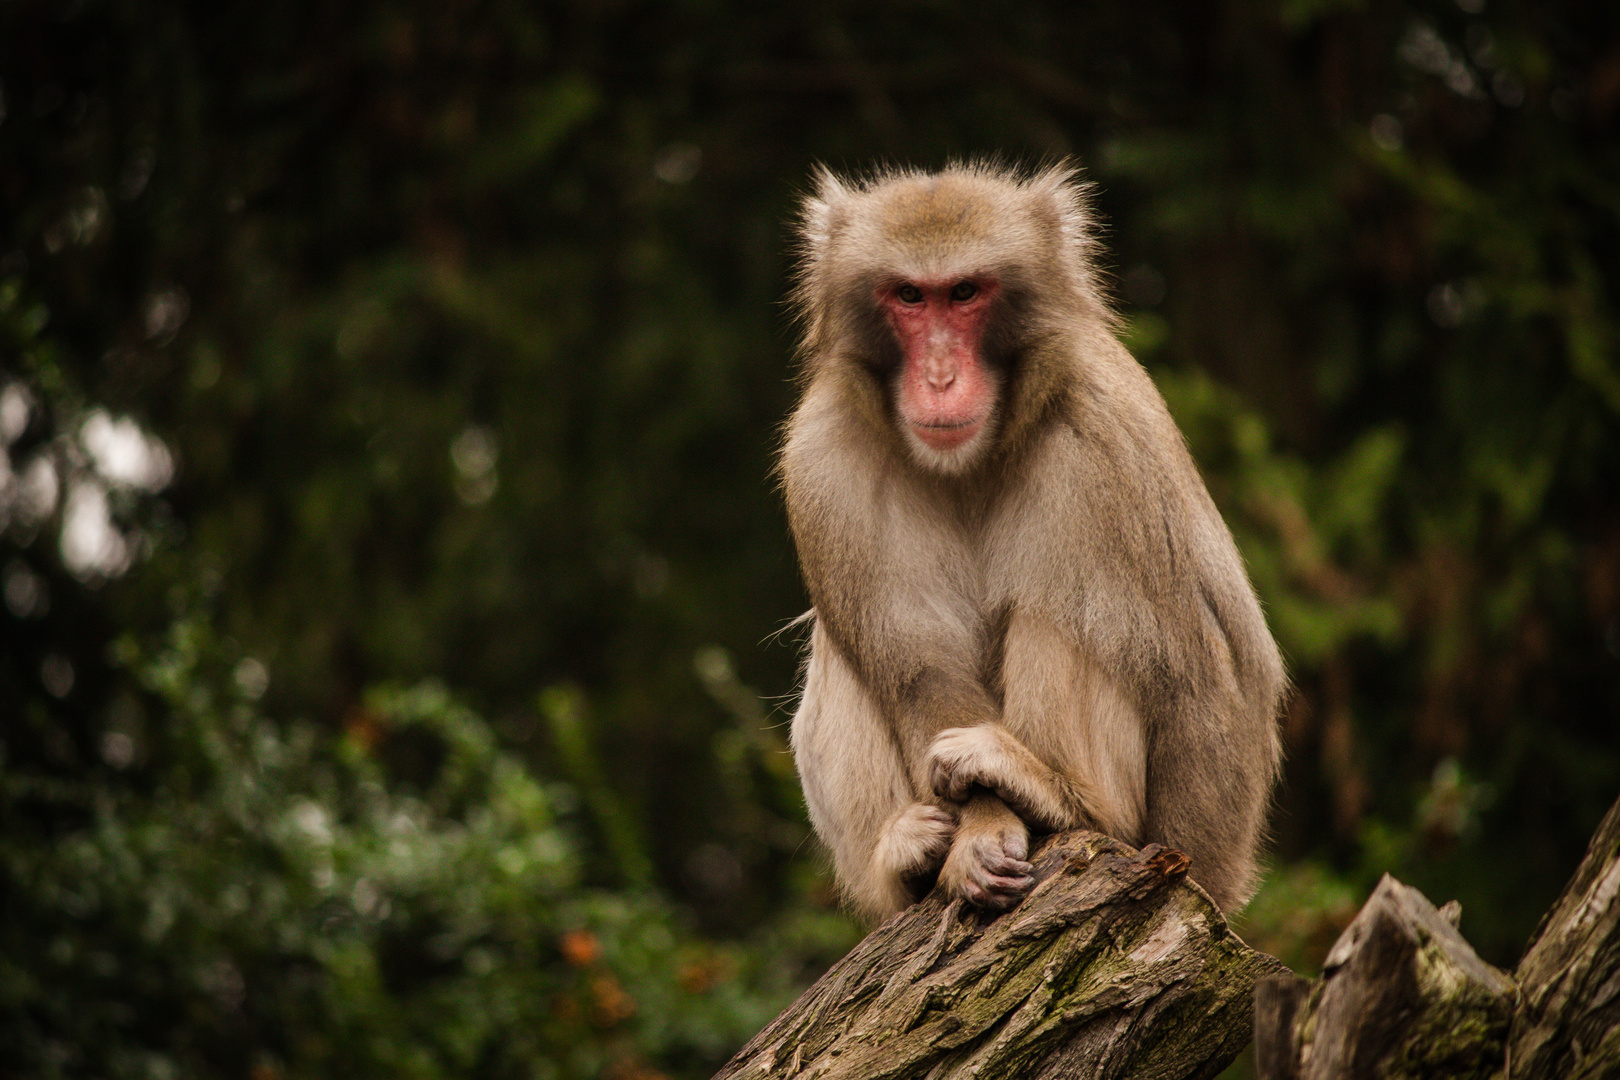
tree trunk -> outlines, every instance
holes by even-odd
[[[1215,1076],[1250,1040],[1252,995],[1257,978],[1284,969],[1278,960],[1250,950],[1229,928],[1202,890],[1187,880],[1187,858],[1153,844],[1139,852],[1100,834],[1076,830],[1046,838],[1033,854],[1039,882],[1016,910],[994,919],[935,895],[897,915],[867,937],[732,1059],[715,1080],[800,1077],[822,1080],[944,1080],[961,1077],[1188,1079]]]
[[[1507,1052],[1510,1078],[1595,1078],[1620,1076],[1620,902],[1620,804],[1618,800],[1602,821],[1579,868],[1536,931],[1516,973],[1523,1000],[1514,1020]]]

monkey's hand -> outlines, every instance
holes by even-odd
[[[994,791],[1001,786],[997,781],[1005,758],[996,730],[987,724],[973,727],[950,728],[939,733],[929,747],[928,756],[930,785],[938,796],[959,803],[966,801],[972,786],[979,785]]]
[[[897,877],[904,883],[932,875],[938,869],[945,858],[956,830],[956,819],[949,811],[930,804],[913,803],[890,820],[879,840],[874,856],[879,872]]]
[[[927,753],[930,786],[939,797],[958,803],[968,800],[975,785],[994,793],[1025,821],[1045,829],[1067,828],[1076,822],[1062,779],[1006,729],[993,723],[944,730],[935,737]]]
[[[928,749],[928,782],[937,796],[958,803],[965,801],[976,785],[995,793],[1014,810],[1023,812],[1029,784],[1020,781],[1031,771],[1051,772],[1005,729],[997,724],[979,724],[975,727],[949,727],[936,735]]]
[[[1000,911],[1014,907],[1034,884],[1033,867],[1026,859],[1028,852],[1027,826],[999,799],[981,796],[973,798],[964,808],[956,838],[940,872],[940,882],[950,895],[963,897],[978,907]]]

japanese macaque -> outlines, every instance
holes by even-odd
[[[1116,320],[1098,284],[1086,191],[1067,166],[1027,174],[966,163],[935,173],[896,171],[852,181],[822,170],[803,210],[796,303],[803,330],[803,396],[788,425],[778,467],[813,612],[810,651],[791,740],[814,828],[831,850],[838,880],[857,909],[880,919],[916,900],[934,883],[984,909],[1009,909],[1033,886],[1029,834],[1086,826],[1135,845],[1159,841],[1191,856],[1191,875],[1225,911],[1241,905],[1252,891],[1258,842],[1279,759],[1276,719],[1284,668],[1233,543],[1152,380],[1115,338]]]

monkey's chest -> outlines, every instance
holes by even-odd
[[[998,564],[991,553],[961,541],[953,543],[942,540],[928,546],[927,551],[898,552],[880,576],[887,586],[863,590],[850,598],[861,610],[859,620],[869,626],[885,628],[893,640],[883,644],[918,657],[985,670],[998,665],[1006,627],[1015,612],[1034,602],[1020,595],[1012,568]]]

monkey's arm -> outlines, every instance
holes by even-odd
[[[1270,701],[1264,702],[1264,711],[1248,706],[1235,693],[1227,698],[1184,698],[1170,703],[1163,721],[1157,727],[1149,755],[1146,830],[1155,839],[1186,852],[1192,859],[1191,875],[1223,910],[1231,911],[1243,904],[1253,891],[1259,845],[1269,793],[1279,757]]]
[[[987,732],[995,707],[981,685],[967,676],[961,664],[939,663],[906,680],[908,693],[895,695],[892,718],[831,643],[831,637],[819,623],[806,684],[804,738],[796,718],[794,745],[816,829],[833,848],[840,878],[853,898],[867,913],[883,917],[919,898],[937,869],[941,888],[982,908],[1011,908],[1035,884],[1027,857],[1029,813],[1022,816],[997,795],[965,791],[948,799],[951,813],[930,802],[919,802],[912,791],[940,793],[930,783],[928,749],[944,722],[986,722],[960,731]],[[813,746],[819,741],[826,751],[818,757]],[[1011,740],[1027,759],[1030,753]]]
[[[1138,843],[1145,814],[1146,745],[1140,718],[1110,680],[1076,643],[1066,638],[1051,620],[1020,612],[1010,619],[1004,646],[1002,677],[1005,693],[1001,722],[957,727],[939,733],[927,753],[929,787],[942,797],[960,802],[975,784],[993,791],[1031,825],[1052,831],[1086,824],[1130,843]]]
[[[807,584],[816,605],[816,626],[803,706],[794,725],[794,748],[815,827],[833,853],[841,883],[867,914],[885,915],[908,904],[937,868],[942,888],[984,907],[1007,908],[1031,887],[1026,825],[1003,801],[988,795],[960,807],[933,798],[926,754],[935,737],[946,728],[992,722],[1000,715],[1000,704],[983,683],[983,653],[990,634],[980,609],[961,586],[966,557],[959,531],[932,509],[926,493],[881,465],[888,459],[871,446],[857,454],[863,437],[844,408],[833,408],[812,390],[797,413],[783,458],[784,490]]]
[[[802,699],[792,724],[792,745],[813,826],[832,852],[837,875],[853,902],[867,915],[881,919],[916,900],[944,859],[956,827],[952,812],[917,797],[890,728],[873,699],[818,623],[815,629]]]

